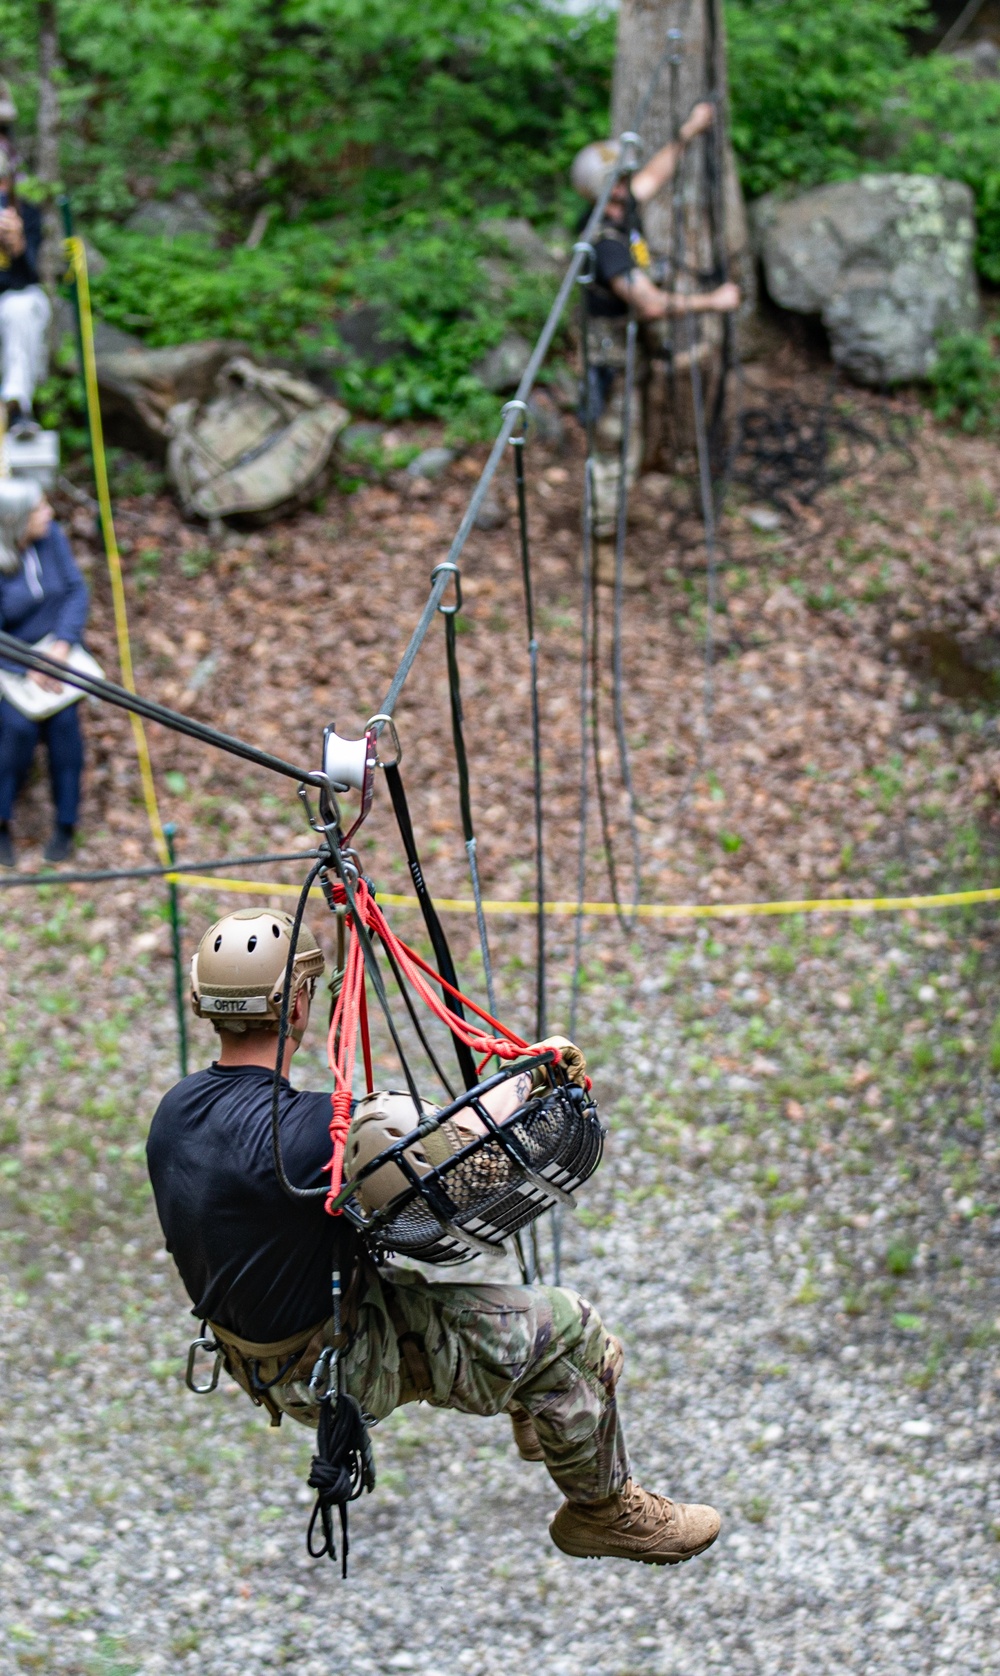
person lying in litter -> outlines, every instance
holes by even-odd
[[[225,916],[205,933],[191,966],[194,1014],[211,1020],[219,1036],[218,1060],[181,1081],[162,1098],[151,1124],[146,1157],[160,1223],[197,1318],[207,1321],[223,1350],[227,1370],[278,1425],[284,1414],[313,1426],[319,1411],[306,1386],[323,1346],[332,1343],[331,1272],[344,1276],[341,1365],[344,1389],[367,1415],[381,1420],[401,1404],[416,1401],[478,1415],[510,1414],[517,1448],[525,1459],[543,1462],[565,1498],[549,1526],[553,1541],[565,1554],[668,1564],[687,1560],[714,1543],[721,1521],[711,1506],[680,1504],[640,1487],[632,1476],[615,1394],[623,1362],[622,1348],[589,1301],[563,1286],[430,1282],[415,1270],[374,1264],[345,1217],[327,1215],[321,1198],[296,1202],[285,1195],[276,1173],[271,1136],[272,1085],[278,1045],[279,1006],[290,948],[291,918],[251,908]],[[303,1040],[325,957],[304,925],[293,960],[289,1038],[282,1068],[280,1130],[285,1170],[297,1185],[321,1187],[330,1174],[330,1094],[293,1090],[287,1079],[293,1054]],[[568,1042],[562,1059],[570,1076],[583,1078],[583,1056]],[[496,1089],[495,1116],[503,1118],[512,1100],[509,1082]]]

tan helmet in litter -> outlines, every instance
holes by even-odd
[[[196,1016],[211,1019],[217,1028],[241,1035],[252,1029],[275,1029],[278,1024],[293,923],[291,915],[253,908],[233,912],[216,922],[202,938],[191,965],[191,1002]],[[302,924],[295,954],[289,1005],[290,1015],[301,988],[321,976],[326,962],[313,934]]]
[[[347,1138],[344,1165],[344,1180],[353,1180],[361,1169],[389,1147],[415,1129],[419,1121],[410,1093],[392,1091],[371,1093],[358,1101]],[[405,1155],[420,1175],[426,1175],[486,1131],[482,1121],[472,1110],[463,1110],[407,1148]],[[366,1215],[370,1215],[387,1204],[411,1184],[396,1163],[387,1163],[358,1184],[356,1197]],[[422,1100],[422,1116],[432,1115],[441,1108]]]

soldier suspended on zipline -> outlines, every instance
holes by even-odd
[[[629,405],[628,438],[625,454],[627,488],[631,488],[644,459],[646,440],[646,391],[651,350],[662,346],[662,328],[656,341],[657,323],[698,314],[727,314],[739,308],[742,298],[738,286],[728,280],[705,292],[668,290],[656,282],[652,258],[643,230],[641,209],[675,179],[686,146],[714,125],[715,103],[703,100],[695,105],[677,136],[635,172],[616,181],[593,241],[592,279],[586,290],[590,340],[580,418],[593,427],[594,457],[595,534],[599,542],[614,539],[622,455],[627,326],[631,315],[639,322],[634,396]],[[590,143],[579,152],[570,170],[573,187],[591,202],[597,202],[610,172],[619,166],[620,142],[608,141]]]
[[[712,1507],[678,1504],[641,1488],[631,1475],[616,1396],[623,1348],[588,1301],[567,1288],[541,1285],[439,1283],[384,1261],[344,1215],[327,1213],[323,1184],[339,1187],[339,1153],[367,1211],[375,1212],[407,1185],[400,1164],[423,1175],[487,1130],[471,1105],[420,1137],[401,1159],[362,1173],[394,1138],[416,1127],[411,1095],[374,1093],[342,1107],[346,1135],[331,1146],[331,1095],[294,1089],[288,1080],[292,1056],[304,1038],[324,957],[313,935],[283,914],[252,909],[228,915],[205,932],[191,966],[194,1014],[211,1020],[220,1038],[219,1059],[169,1090],[154,1115],[146,1151],[156,1204],[167,1245],[207,1337],[200,1340],[277,1426],[284,1415],[320,1429],[311,1483],[341,1507],[375,1479],[364,1426],[415,1400],[476,1415],[509,1414],[521,1458],[543,1463],[565,1497],[549,1529],[564,1554],[670,1564],[688,1559],[714,1542],[721,1523]],[[356,1417],[357,1489],[324,1456],[323,1400],[315,1372],[336,1352],[339,1382],[326,1434]],[[478,1098],[499,1124],[534,1096],[533,1073],[516,1068],[510,1078]],[[573,1101],[593,1111],[583,1055],[565,1039],[549,1038]],[[271,1118],[283,1004],[290,1031],[282,1055],[276,1141]],[[349,1028],[342,1000],[331,1017],[331,1040]],[[350,955],[330,986],[335,996],[350,986]],[[503,1153],[482,1153],[480,1172],[505,1168]]]

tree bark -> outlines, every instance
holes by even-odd
[[[634,129],[654,76],[657,80],[642,123],[643,156],[648,157],[673,138],[695,103],[713,92],[718,96],[722,140],[724,225],[726,253],[734,278],[745,288],[752,280],[745,209],[728,133],[728,86],[721,0],[620,0],[612,102],[612,135]],[[647,208],[643,219],[652,250],[668,258],[676,249],[678,231],[682,231],[687,263],[707,272],[712,267],[706,193],[704,142],[695,142],[683,167],[683,230],[674,229],[674,192],[669,185]],[[674,48],[679,64],[672,70],[669,30],[682,30],[682,38]],[[714,51],[709,62],[708,42],[714,20]]]
[[[58,271],[60,234],[53,199],[60,176],[59,161],[59,104],[55,77],[58,58],[58,24],[56,0],[39,0],[38,9],[39,32],[38,55],[38,107],[36,149],[36,176],[48,190],[44,209],[45,233],[41,256],[42,282],[49,288],[53,285]]]

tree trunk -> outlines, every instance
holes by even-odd
[[[635,127],[643,105],[649,103],[640,125],[645,158],[672,139],[696,102],[714,93],[718,99],[722,138],[723,198],[726,255],[737,283],[746,284],[747,222],[735,162],[728,136],[728,92],[722,0],[620,0],[612,101],[612,135],[616,136]],[[703,271],[711,267],[704,142],[695,143],[682,171],[685,233],[697,252],[697,264]],[[673,224],[674,193],[669,185],[648,207],[644,218],[647,236],[653,250],[669,258],[675,248],[677,232]],[[670,30],[683,32],[671,51]],[[690,265],[695,250],[686,257]]]
[[[724,276],[737,281],[744,296],[743,315],[753,309],[756,287],[743,199],[728,134],[728,100],[722,0],[620,0],[612,107],[612,134],[639,131],[645,160],[674,138],[696,102],[712,96],[717,102],[716,137],[697,138],[684,152],[678,174],[645,209],[643,220],[647,238],[667,290],[711,290]],[[646,394],[646,463],[677,469],[681,462],[693,460],[695,443],[691,356],[699,363],[713,467],[721,468],[736,412],[735,384],[725,376],[732,359],[735,327],[727,326],[720,315],[700,315],[697,325],[675,320],[662,328],[670,349],[670,372],[662,362],[652,370]]]
[[[41,256],[41,280],[49,289],[54,284],[58,270],[60,255],[60,233],[53,198],[59,179],[59,104],[55,79],[58,53],[57,0],[39,0],[38,107],[36,153],[36,176],[48,190],[45,205],[45,234]]]

